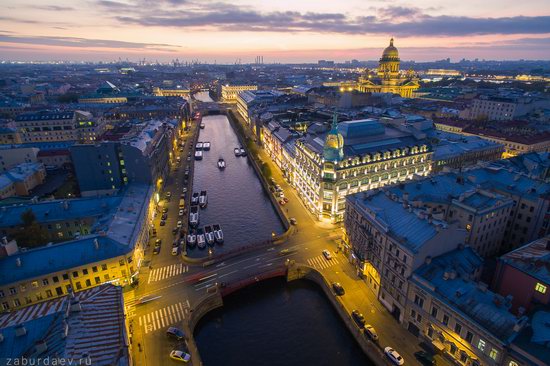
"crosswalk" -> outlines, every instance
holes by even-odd
[[[166,328],[184,320],[189,311],[189,300],[185,302],[179,302],[151,312],[147,314],[140,316],[138,320],[140,327],[143,327],[145,334]]]
[[[332,259],[328,260],[322,255],[320,255],[315,257],[307,259],[307,263],[312,267],[319,270],[325,269],[339,263],[339,261],[337,257],[333,255]]]
[[[174,264],[154,269],[149,272],[148,280],[147,283],[155,282],[159,281],[181,274],[185,273],[189,270],[188,266],[187,266],[182,263],[177,263],[179,264]]]

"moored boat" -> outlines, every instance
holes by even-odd
[[[215,238],[213,230],[211,226],[209,225],[208,225],[204,227],[206,241],[209,245],[213,245],[215,242]]]
[[[205,124],[203,123],[200,124],[200,129],[204,129],[205,128]]]
[[[199,194],[198,192],[194,192],[192,195],[191,201],[191,205],[198,205],[199,203]]]
[[[245,150],[243,149],[245,148],[240,147],[240,156],[246,156],[247,154]]]
[[[202,150],[203,148],[203,142],[197,142],[195,148],[195,150]]]
[[[240,155],[240,148],[236,147],[235,149],[234,147],[234,153],[236,157],[239,157]]]
[[[197,234],[197,245],[200,249],[204,249],[206,246],[206,241],[204,233],[202,229],[198,229]]]
[[[189,224],[194,227],[195,227],[198,225],[199,221],[199,210],[198,206],[194,205],[195,206],[191,206],[189,216]]]
[[[219,224],[215,224],[213,225],[213,229],[215,240],[216,242],[220,244],[224,242],[223,232],[220,225]]]
[[[226,165],[224,160],[223,158],[219,158],[219,159],[217,163],[219,169],[221,170],[225,169]]]
[[[203,145],[202,149],[207,151],[210,150],[211,143],[209,142],[204,142]]]
[[[203,156],[203,152],[201,151],[195,151],[195,155],[194,153],[195,160],[202,160]]]
[[[208,202],[207,192],[208,191],[204,190],[200,192],[199,199],[199,204],[201,208],[202,208],[206,207]]]
[[[196,234],[192,233],[189,233],[187,236],[187,245],[190,247],[194,247],[196,244]]]

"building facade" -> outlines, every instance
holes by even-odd
[[[257,85],[234,85],[226,84],[221,86],[221,101],[228,103],[236,103],[239,93],[246,91],[254,91],[258,90]]]

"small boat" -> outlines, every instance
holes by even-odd
[[[224,240],[223,236],[223,232],[219,224],[214,224],[213,227],[214,234],[216,242],[220,244],[222,244]]]
[[[217,163],[219,169],[221,170],[225,169],[226,165],[224,159],[222,158],[220,158]]]
[[[195,151],[195,155],[194,153],[195,160],[202,160],[203,156],[203,152],[201,151]]]
[[[196,243],[197,237],[196,239],[196,234],[192,233],[191,233],[187,235],[187,245],[190,247],[194,247]]]
[[[208,225],[204,227],[206,241],[209,245],[213,245],[215,242],[215,238],[213,230],[211,226],[209,225]]]
[[[192,195],[191,201],[191,205],[198,205],[199,203],[199,194],[198,192],[194,192]]]
[[[240,152],[240,148],[236,147],[238,148],[234,148],[234,153],[236,157],[239,157],[241,153]]]
[[[206,241],[204,233],[202,229],[198,229],[197,234],[197,244],[198,248],[203,249],[206,247]]]
[[[199,201],[199,206],[202,208],[206,207],[208,202],[207,192],[208,191],[204,190],[200,192]]]
[[[210,142],[204,142],[202,147],[204,151],[210,150],[210,146],[211,146]]]
[[[195,148],[195,150],[202,150],[203,148],[203,144],[204,146],[203,142],[197,142]]]
[[[203,123],[200,124],[200,129],[204,129],[205,128],[205,124]]]
[[[199,223],[199,210],[198,206],[191,206],[189,216],[189,224],[194,227],[196,227]]]
[[[240,156],[247,156],[247,154],[245,150],[243,149],[245,148],[240,147]]]

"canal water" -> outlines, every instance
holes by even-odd
[[[321,290],[317,285],[308,281],[295,281],[288,283],[283,279],[273,279],[246,288],[224,298],[224,307],[206,314],[199,323],[195,331],[195,337],[203,363],[207,366],[302,366],[306,365],[327,366],[342,366],[373,365],[363,352]]]
[[[224,234],[224,245],[216,245],[211,249],[217,254],[243,246],[269,239],[273,233],[278,234],[284,231],[282,224],[247,157],[235,157],[233,148],[241,146],[226,116],[222,115],[205,116],[202,120],[206,127],[200,130],[198,141],[211,143],[210,151],[204,151],[202,160],[196,160],[194,165],[193,188],[194,192],[207,191],[208,197],[208,204],[206,208],[200,210],[199,216],[200,220],[199,227],[215,224],[220,224]],[[196,248],[188,248],[188,256],[193,257],[201,257],[207,255],[207,251]],[[224,158],[227,167],[223,170],[219,170],[217,164],[219,158]]]

